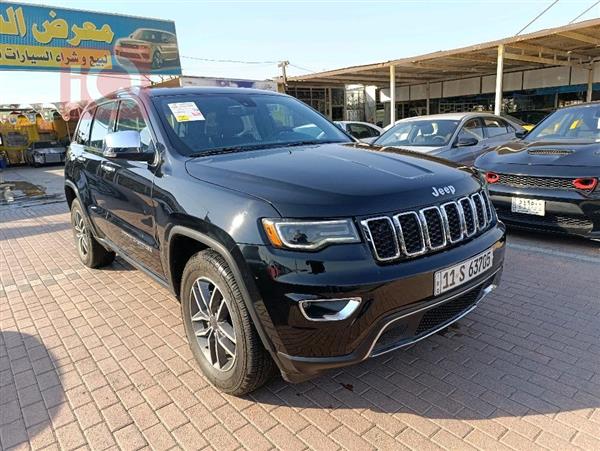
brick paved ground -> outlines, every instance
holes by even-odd
[[[192,361],[184,335],[177,302],[149,278],[119,260],[106,270],[87,270],[78,262],[72,242],[66,205],[58,204],[1,211],[0,232],[0,444],[3,449],[143,448],[286,449],[492,449],[600,449],[600,258],[594,247],[586,259],[515,247],[508,250],[503,286],[480,307],[449,332],[435,336],[411,348],[384,356],[300,385],[288,385],[279,378],[244,400],[220,394],[205,381]]]

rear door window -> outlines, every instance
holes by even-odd
[[[483,129],[480,121],[478,118],[474,118],[467,121],[463,126],[459,134],[459,139],[464,138],[474,138],[478,140],[483,140]]]
[[[499,136],[504,135],[510,132],[506,123],[504,120],[497,118],[493,118],[485,117],[483,119],[486,133],[489,138],[491,138]]]

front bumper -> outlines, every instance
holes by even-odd
[[[505,228],[501,222],[475,239],[445,251],[388,265],[377,265],[366,243],[349,245],[331,246],[315,253],[283,251],[264,246],[241,246],[242,253],[249,264],[262,299],[258,314],[266,318],[263,324],[269,324],[268,334],[275,348],[274,357],[285,379],[296,383],[311,378],[329,369],[354,364],[367,358],[405,346],[424,338],[454,322],[470,311],[499,283],[505,251]],[[493,267],[469,283],[436,297],[433,292],[435,272],[470,258],[490,248],[494,251]],[[349,317],[343,320],[318,322],[311,321],[302,314],[298,304],[301,299],[353,298],[359,296],[362,300],[360,307]]]
[[[489,185],[490,197],[500,219],[509,226],[530,230],[575,235],[593,239],[600,239],[600,197],[598,193],[587,195],[574,190],[543,189],[537,188],[518,188],[502,185]],[[512,197],[519,197],[532,199],[545,200],[546,209],[545,216],[538,216],[511,212]]]
[[[149,49],[145,50],[134,49],[124,48],[116,48],[114,52],[116,56],[119,60],[125,60],[126,62],[142,64],[150,64],[152,61],[152,57],[151,53]]]

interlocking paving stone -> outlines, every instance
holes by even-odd
[[[408,348],[293,386],[277,378],[259,391],[240,399],[219,393],[202,377],[188,350],[177,301],[163,288],[119,258],[108,269],[90,270],[79,264],[73,244],[66,205],[58,203],[0,212],[0,443],[2,449],[88,448],[155,449],[183,448],[188,449],[355,449],[528,449],[567,448],[597,449],[600,444],[600,273],[599,266],[556,255],[544,255],[508,246],[502,286],[457,326]]]

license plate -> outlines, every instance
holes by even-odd
[[[434,295],[438,295],[464,284],[477,277],[492,267],[493,263],[493,251],[491,248],[486,251],[458,264],[443,270],[437,271],[434,276]]]
[[[545,215],[545,201],[543,200],[520,198],[512,197],[512,203],[511,208],[512,212],[534,215],[543,216]]]

